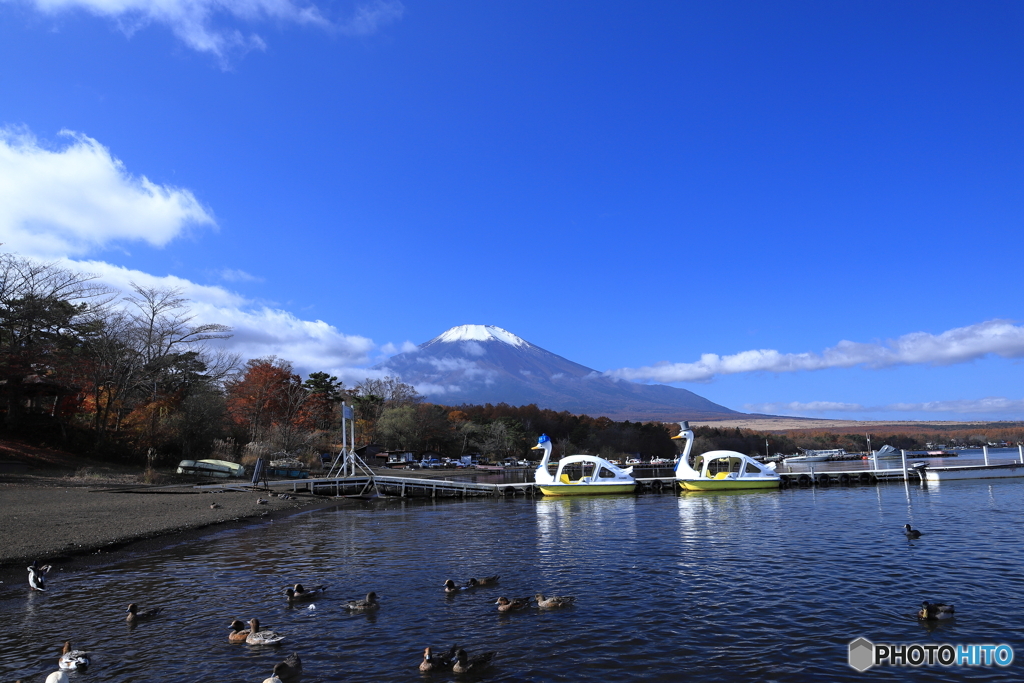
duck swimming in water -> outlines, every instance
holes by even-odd
[[[286,657],[284,661],[276,664],[273,669],[273,677],[265,680],[264,683],[269,681],[285,683],[293,683],[300,678],[302,670],[302,664],[298,654],[293,652]]]
[[[538,607],[543,609],[552,608],[567,607],[573,605],[576,599],[575,597],[567,596],[552,596],[545,598],[542,593],[537,593],[535,597]]]
[[[506,597],[499,597],[495,604],[498,604],[498,612],[505,612],[523,609],[529,606],[531,599],[530,597],[521,598],[517,598],[510,600]]]
[[[483,653],[470,658],[464,649],[459,649],[456,655],[456,659],[452,669],[453,673],[464,674],[480,670],[488,666],[493,659],[496,653],[492,651]]]
[[[261,631],[258,619],[254,618],[249,621],[250,626],[250,630],[245,642],[251,645],[276,645],[283,641],[285,637],[282,635],[272,631]]]
[[[301,584],[295,584],[293,588],[286,589],[285,593],[289,603],[294,602],[311,600],[315,598],[326,590],[326,586],[320,585],[306,590]]]
[[[954,618],[955,605],[936,603],[931,603],[924,601],[918,613],[918,619],[929,621],[950,619]]]
[[[922,531],[912,529],[911,524],[904,524],[905,534],[908,539],[916,539],[922,537]]]
[[[34,561],[28,568],[28,582],[31,590],[46,592],[45,575],[52,569],[51,565],[38,566],[38,561]]]
[[[58,661],[59,669],[66,671],[69,670],[85,670],[88,666],[90,661],[87,652],[78,650],[73,650],[69,641],[65,641],[61,656]]]
[[[470,578],[465,585],[466,589],[470,589],[485,586],[494,585],[498,583],[500,576],[498,575],[488,577],[484,577],[479,579],[475,578]]]
[[[245,625],[242,621],[235,619],[230,626],[232,631],[229,635],[229,642],[246,642],[248,636],[250,632],[248,629],[245,629]]]
[[[58,671],[52,673],[46,678],[45,683],[69,683],[69,677],[67,673],[63,671]]]
[[[449,593],[453,593],[465,590],[465,586],[461,587],[457,586],[453,580],[447,579],[444,584],[444,592]]]
[[[378,601],[378,595],[374,592],[369,592],[364,600],[354,601],[350,601],[343,606],[347,609],[357,611],[366,611],[378,609],[380,605]]]
[[[457,645],[453,645],[446,652],[434,655],[431,647],[425,648],[423,659],[418,667],[421,672],[426,672],[444,670],[450,669],[454,663],[458,647]]]
[[[126,621],[131,624],[152,618],[158,615],[162,612],[163,608],[160,607],[147,609],[140,612],[136,603],[130,603],[127,608],[127,612]]]

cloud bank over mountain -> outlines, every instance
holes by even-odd
[[[870,370],[905,365],[950,365],[969,362],[993,355],[1005,358],[1024,358],[1024,326],[1015,325],[1010,321],[997,319],[946,331],[936,335],[924,332],[914,332],[886,342],[866,343],[843,341],[819,353],[783,353],[771,349],[750,350],[731,355],[703,354],[699,361],[687,363],[663,362],[641,368],[623,368],[606,372],[608,376],[636,381],[677,382],[708,382],[722,375],[759,372],[787,373],[862,366]]]

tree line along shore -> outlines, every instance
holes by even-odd
[[[178,290],[132,286],[128,292],[112,291],[87,274],[9,254],[0,254],[0,438],[23,439],[87,457],[149,469],[172,466],[182,459],[214,458],[248,464],[263,456],[284,453],[311,463],[339,447],[342,402],[354,409],[357,445],[375,443],[385,450],[432,451],[452,458],[471,453],[495,461],[523,458],[542,432],[552,438],[556,454],[591,453],[614,459],[629,455],[643,459],[675,456],[677,425],[657,422],[629,422],[523,406],[500,404],[448,406],[430,403],[397,377],[370,378],[349,387],[325,370],[300,376],[288,360],[274,357],[243,359],[223,349],[231,330],[226,325],[196,322],[189,303]],[[709,426],[695,427],[695,453],[722,448],[752,454],[797,452],[799,448],[865,450],[868,435],[852,429],[796,429],[783,432]],[[920,449],[933,442],[958,445],[1024,441],[1024,426],[1016,422],[946,429],[935,426],[869,435],[874,444],[888,443],[897,448]]]

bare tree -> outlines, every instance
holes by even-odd
[[[7,253],[0,254],[0,381],[0,391],[6,400],[6,422],[9,427],[17,426],[31,387],[49,387],[48,391],[58,392],[73,385],[73,349],[81,344],[83,337],[91,333],[102,318],[106,307],[114,297],[114,291],[95,282],[96,276],[76,272],[51,263],[40,262]]]

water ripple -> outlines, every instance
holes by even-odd
[[[101,570],[56,575],[46,595],[7,585],[0,588],[8,645],[0,649],[0,675],[39,682],[53,669],[64,639],[95,653],[91,671],[71,677],[123,683],[161,678],[190,681],[261,681],[290,650],[301,653],[307,673],[303,682],[453,680],[451,675],[422,676],[415,670],[424,646],[459,643],[472,652],[498,650],[494,665],[476,681],[655,681],[745,679],[769,681],[860,680],[846,664],[847,643],[861,635],[877,642],[1009,643],[1023,653],[1014,611],[1024,593],[1020,556],[1024,532],[1016,520],[1024,498],[1021,482],[963,482],[926,489],[894,485],[816,490],[530,500],[402,501],[344,507],[214,535],[122,561]],[[522,597],[538,592],[578,596],[576,608],[499,614],[493,603],[497,596]],[[230,620],[255,618],[288,638],[280,648],[227,643]],[[914,610],[925,600],[956,603],[958,619],[930,630],[917,621]],[[284,602],[282,589],[295,582],[330,585],[314,610]],[[975,680],[1005,680],[1003,669],[915,669],[915,679],[943,681],[953,674]],[[128,601],[166,608],[162,617],[130,629],[122,620]],[[441,583],[500,573],[500,585],[446,596]],[[383,596],[379,613],[348,613],[340,604],[374,590]],[[880,680],[904,680],[907,669],[873,670]],[[908,522],[924,531],[923,538],[908,542],[901,529]]]

